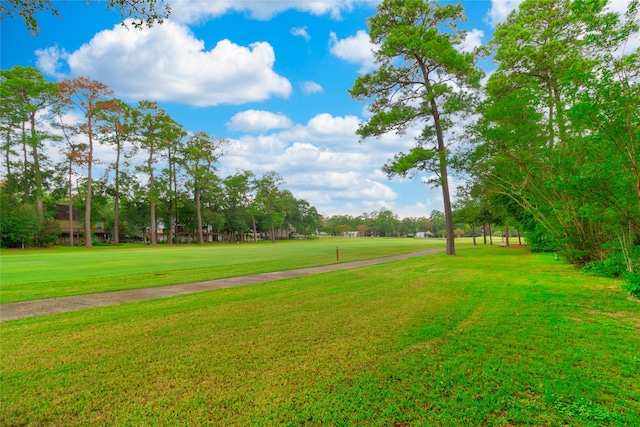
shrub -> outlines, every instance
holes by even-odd
[[[626,270],[626,267],[624,259],[621,253],[615,253],[607,259],[590,262],[583,267],[582,271],[586,273],[598,276],[615,278],[622,277]]]
[[[540,224],[536,223],[532,229],[524,233],[524,237],[532,252],[555,252],[559,250],[559,245],[552,234],[543,228]]]
[[[635,297],[640,298],[640,273],[636,272],[628,272],[623,274],[623,283],[622,288],[628,292]]]

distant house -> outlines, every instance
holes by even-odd
[[[69,206],[67,205],[57,204],[54,219],[60,228],[60,233],[55,243],[57,245],[69,245],[71,239],[70,236],[71,231],[70,227]],[[81,222],[81,212],[77,209],[72,209],[73,240],[74,245],[84,245],[86,241],[84,234],[84,227]],[[111,236],[111,232],[105,228],[105,221],[96,221],[92,231],[93,237],[93,242],[99,242],[104,243],[108,242]]]
[[[415,235],[416,238],[425,238],[433,236],[431,235],[433,234],[429,231],[425,231],[427,232],[419,231],[421,232],[417,232]]]
[[[360,232],[358,231],[345,231],[343,235],[343,237],[360,237]]]

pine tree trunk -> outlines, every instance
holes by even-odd
[[[203,228],[201,210],[201,189],[198,187],[196,190],[196,205],[198,229],[199,244],[204,246]]]
[[[257,243],[257,229],[256,225],[255,218],[252,219],[253,233],[253,237],[254,243]]]
[[[73,204],[72,181],[72,159],[73,158],[69,157],[69,182],[68,180],[69,188],[69,212],[70,242],[70,246],[73,247],[74,245],[74,234],[73,211]]]
[[[93,152],[93,141],[91,121],[89,121],[88,134],[89,138],[89,142],[87,168],[87,183],[85,205],[85,248],[92,248],[92,240],[91,217],[92,186],[92,174]]]

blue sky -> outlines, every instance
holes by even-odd
[[[227,176],[239,168],[250,170],[259,175],[270,170],[278,172],[296,197],[306,199],[324,215],[344,214],[357,215],[384,207],[401,216],[427,216],[432,209],[442,209],[440,189],[432,189],[420,182],[420,178],[388,180],[380,168],[393,154],[412,147],[412,131],[404,136],[389,135],[381,139],[361,142],[355,134],[358,123],[367,119],[367,112],[361,103],[350,98],[348,91],[357,76],[371,70],[373,65],[365,18],[374,15],[377,2],[350,0],[304,1],[300,0],[206,1],[173,0],[171,18],[164,24],[141,30],[121,26],[119,14],[105,10],[104,4],[94,1],[88,7],[85,0],[56,2],[61,18],[52,17],[45,13],[39,15],[40,34],[32,37],[20,19],[2,20],[0,65],[4,70],[16,65],[37,67],[51,80],[82,76],[101,81],[114,90],[116,96],[134,104],[143,99],[155,100],[189,131],[205,131],[216,136],[230,139],[231,143],[219,166],[221,176]],[[489,40],[495,25],[519,4],[520,0],[462,1],[469,19],[462,27],[469,31],[467,42],[459,49],[470,49]],[[97,152],[108,160],[112,154],[107,147]],[[481,65],[490,73],[492,65],[486,60]],[[462,178],[453,178],[453,187]]]

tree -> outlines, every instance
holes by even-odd
[[[97,102],[98,112],[98,119],[101,123],[99,129],[102,136],[102,141],[113,146],[116,151],[116,158],[111,166],[114,171],[113,188],[114,206],[113,213],[114,217],[113,236],[114,244],[118,245],[120,242],[120,235],[119,231],[120,221],[119,215],[121,195],[121,169],[123,157],[130,157],[133,153],[134,146],[129,147],[131,152],[125,152],[126,147],[126,143],[130,142],[136,123],[139,118],[139,112],[123,101],[118,99]]]
[[[1,184],[0,186],[0,205],[2,208],[2,215],[0,215],[0,247],[9,248],[45,247],[54,242],[59,232],[59,227],[51,218],[43,217],[41,212],[38,212],[34,206],[22,203],[13,195],[7,192]]]
[[[74,246],[74,206],[73,187],[74,167],[86,164],[88,160],[87,155],[87,144],[75,142],[75,139],[80,131],[77,126],[67,124],[63,118],[63,106],[59,105],[53,108],[59,120],[53,122],[51,126],[58,127],[61,131],[63,136],[62,140],[66,143],[61,151],[65,159],[64,165],[59,166],[65,169],[67,177],[68,212],[69,232],[69,246]]]
[[[40,71],[32,67],[15,66],[10,70],[0,70],[0,76],[1,82],[0,91],[2,102],[1,112],[3,116],[2,122],[7,126],[6,133],[8,139],[6,149],[8,155],[11,149],[11,128],[18,128],[21,136],[24,158],[23,174],[24,186],[24,202],[28,204],[30,195],[30,180],[34,180],[36,204],[37,211],[42,216],[44,210],[43,205],[43,187],[40,149],[43,140],[50,136],[46,133],[40,130],[39,116],[56,101],[57,85],[46,80]],[[28,151],[31,155],[31,163],[28,159]]]
[[[478,89],[481,72],[475,65],[474,55],[457,51],[455,46],[463,40],[465,33],[457,29],[457,22],[465,20],[462,5],[440,5],[434,1],[412,0],[385,0],[378,6],[376,15],[368,20],[371,42],[381,47],[374,53],[380,69],[357,78],[350,92],[351,96],[362,101],[373,99],[369,108],[374,115],[356,131],[363,138],[374,136],[379,137],[391,131],[402,133],[410,126],[417,125],[424,127],[421,136],[416,139],[416,146],[407,153],[399,153],[383,168],[389,176],[413,174],[422,171],[434,172],[438,178],[432,183],[442,188],[447,234],[447,254],[455,256],[454,227],[450,200],[447,164],[448,154],[445,135],[453,123],[451,117],[469,111],[473,104],[470,90]]]
[[[615,237],[615,244],[608,244],[619,249],[628,272],[633,272],[640,268],[640,166],[640,51],[625,52],[625,48],[633,39],[637,39],[640,28],[640,2],[636,0],[630,2],[623,18],[613,14],[587,15],[585,20],[595,45],[601,49],[597,57],[598,61],[592,72],[586,75],[581,89],[568,92],[574,104],[567,110],[567,117],[581,135],[589,148],[586,153],[591,162],[586,174],[581,173],[581,179],[578,185],[581,191],[589,192],[593,199],[588,213],[605,224],[607,233]],[[604,175],[616,178],[607,180],[600,179]]]
[[[59,95],[63,104],[72,105],[83,113],[85,121],[79,125],[79,132],[87,136],[87,151],[86,155],[87,173],[85,208],[85,231],[86,239],[85,248],[92,248],[91,206],[92,198],[92,169],[95,161],[93,153],[96,134],[95,124],[98,119],[99,102],[112,94],[112,92],[107,86],[100,82],[83,77],[79,77],[72,80],[64,80],[58,84],[59,91]]]
[[[224,201],[223,203],[225,215],[225,227],[229,234],[229,241],[232,242],[238,233],[244,234],[249,228],[247,222],[249,219],[254,220],[253,214],[250,211],[250,206],[252,202],[252,191],[253,187],[252,182],[253,176],[252,172],[239,170],[235,174],[227,177],[224,181]],[[255,231],[255,223],[254,225],[254,233]]]
[[[431,230],[436,236],[442,228],[444,230],[446,223],[446,219],[444,213],[435,209],[430,212],[429,219]]]
[[[372,213],[373,223],[373,227],[377,229],[379,233],[383,234],[385,236],[390,236],[395,235],[396,230],[398,226],[398,220],[397,216],[391,211],[382,207],[378,212]]]
[[[480,144],[475,151],[475,174],[489,192],[510,198],[532,217],[537,224],[532,230],[544,228],[571,262],[582,264],[605,258],[610,254],[614,237],[627,262],[627,269],[633,269],[633,250],[640,226],[640,180],[638,152],[640,92],[638,88],[639,52],[624,53],[624,47],[638,29],[638,1],[631,1],[625,19],[604,10],[605,1],[527,0],[495,32],[490,46],[494,51],[498,68],[487,83],[487,98],[481,109],[482,117],[477,126]],[[603,175],[616,179],[602,179]]]
[[[182,153],[182,159],[186,167],[186,172],[190,176],[195,200],[199,241],[202,246],[204,243],[202,213],[202,195],[206,187],[216,180],[214,162],[215,164],[223,153],[223,146],[228,143],[226,140],[213,137],[204,132],[199,132],[190,136],[183,148]]]
[[[161,170],[161,174],[158,180],[160,190],[159,195],[159,200],[164,195],[164,207],[166,212],[165,219],[165,224],[169,224],[168,245],[172,245],[178,224],[178,202],[179,196],[178,183],[181,171],[180,169],[183,164],[180,151],[183,149],[182,141],[178,138],[163,140],[163,149],[166,156],[166,167]]]
[[[296,221],[293,224],[296,229],[299,233],[310,234],[317,234],[317,229],[320,223],[320,216],[315,207],[309,204],[309,202],[303,199],[296,200],[296,207],[298,216]]]
[[[121,213],[121,218],[130,235],[134,230],[137,236],[138,232],[146,245],[147,239],[146,231],[150,223],[150,216],[148,196],[148,192],[137,180],[133,179],[128,187],[129,193],[123,201],[123,209]]]
[[[123,18],[128,17],[133,19],[132,24],[134,27],[139,28],[145,25],[150,27],[156,22],[160,24],[169,17],[170,11],[170,7],[165,1],[149,0],[109,0],[106,6],[107,10],[118,10]],[[54,16],[59,16],[59,12],[54,5],[55,1],[49,0],[5,0],[0,5],[0,19],[13,18],[18,16],[24,19],[27,29],[33,34],[38,34],[39,26],[36,15],[41,12],[48,11]]]
[[[262,214],[262,225],[269,230],[272,242],[275,242],[276,238],[275,230],[284,224],[286,213],[283,208],[283,200],[280,187],[284,182],[281,176],[274,171],[269,171],[260,178],[254,181],[254,185],[256,190],[256,202]]]
[[[456,202],[454,205],[454,217],[456,217],[458,221],[471,225],[474,247],[476,244],[476,226],[480,218],[480,202],[475,196],[474,198],[469,188],[459,186],[456,191]]]
[[[157,246],[157,225],[156,210],[159,197],[159,190],[156,186],[156,179],[155,175],[157,163],[162,154],[163,148],[171,141],[179,140],[184,134],[182,127],[169,116],[165,111],[158,107],[157,102],[146,101],[142,101],[136,106],[141,115],[135,135],[135,140],[141,149],[147,153],[146,165],[139,167],[139,170],[148,175],[148,194],[150,218],[150,237],[152,246]]]

